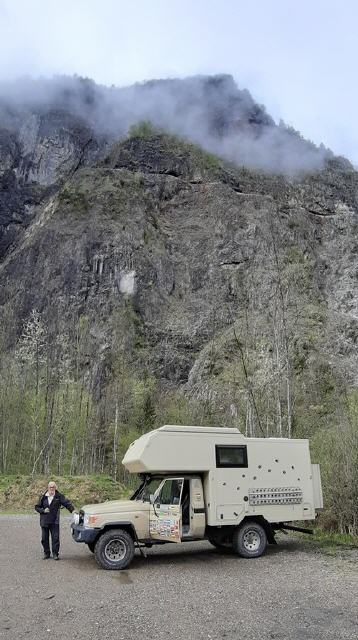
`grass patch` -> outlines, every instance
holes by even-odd
[[[317,543],[323,546],[330,546],[328,545],[351,547],[358,548],[358,537],[347,534],[342,534],[331,532],[326,532],[320,529],[317,529],[312,536],[312,540]]]
[[[156,127],[150,122],[144,121],[130,127],[128,134],[128,138],[136,138],[155,141],[161,144],[162,149],[179,157],[189,156],[194,165],[203,170],[216,171],[222,167],[222,160],[214,154],[206,151],[198,145],[191,142],[191,141]]]
[[[14,509],[16,508],[10,509],[4,509],[0,508],[0,515],[5,516],[17,515],[16,516],[24,515],[28,516],[29,515],[34,515],[34,512],[35,513],[33,509],[24,509],[26,508],[20,509]]]
[[[5,475],[0,475],[0,493],[6,492],[9,488],[16,480],[19,476],[13,475],[9,475],[3,476]]]
[[[106,475],[82,476],[63,476],[51,475],[51,479],[57,483],[59,491],[67,496],[78,510],[83,504],[98,503],[108,500],[125,499],[130,495],[130,490]],[[10,476],[0,476],[0,512],[5,513],[33,513],[34,506],[41,494],[46,490],[49,477],[45,476]]]
[[[60,204],[64,206],[68,210],[72,212],[80,215],[84,215],[88,213],[89,206],[87,199],[87,194],[83,191],[81,191],[81,185],[77,184],[75,185],[66,185],[59,194],[59,200]]]
[[[298,533],[296,534],[300,541],[307,550],[312,550],[332,556],[340,555],[343,552],[358,550],[358,537],[347,534],[342,534],[331,532],[327,532],[320,529],[315,529],[314,534],[310,535],[302,534]]]
[[[133,125],[129,128],[128,135],[130,137],[150,138],[162,132],[157,128],[149,121],[141,121]]]

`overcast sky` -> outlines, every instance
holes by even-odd
[[[89,77],[103,84],[124,85],[153,78],[180,77],[197,74],[231,73],[240,88],[247,88],[258,102],[263,103],[277,122],[281,118],[301,131],[303,135],[317,143],[322,142],[338,154],[344,154],[358,166],[358,135],[357,114],[358,92],[357,70],[358,60],[358,0],[257,0],[253,3],[241,0],[0,0],[0,79],[10,79],[25,75],[78,74]]]

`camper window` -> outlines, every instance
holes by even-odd
[[[216,445],[216,466],[219,468],[240,468],[248,466],[247,459],[247,447],[243,445]]]

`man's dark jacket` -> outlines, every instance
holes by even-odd
[[[72,513],[74,511],[74,507],[68,499],[62,494],[56,490],[53,498],[50,505],[49,505],[47,497],[45,492],[40,498],[38,502],[35,506],[35,510],[40,514],[40,523],[41,527],[47,527],[59,523],[59,516],[61,505],[67,509]],[[49,513],[44,513],[45,508],[49,508]]]

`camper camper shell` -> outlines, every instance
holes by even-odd
[[[268,543],[275,543],[275,530],[287,528],[300,528],[288,523],[315,519],[317,510],[323,506],[319,466],[311,464],[308,439],[247,438],[234,428],[167,425],[143,435],[131,444],[124,457],[123,464],[127,471],[140,476],[140,485],[130,501],[116,501],[99,505],[86,505],[82,511],[82,523],[72,525],[74,540],[86,542],[95,551],[97,560],[104,568],[124,568],[126,561],[134,552],[134,546],[207,539],[219,548],[230,548],[245,557],[257,557],[263,553]],[[117,537],[117,543],[112,542],[111,531],[114,536],[123,531],[132,541],[133,549],[128,556],[123,552],[126,542]]]

